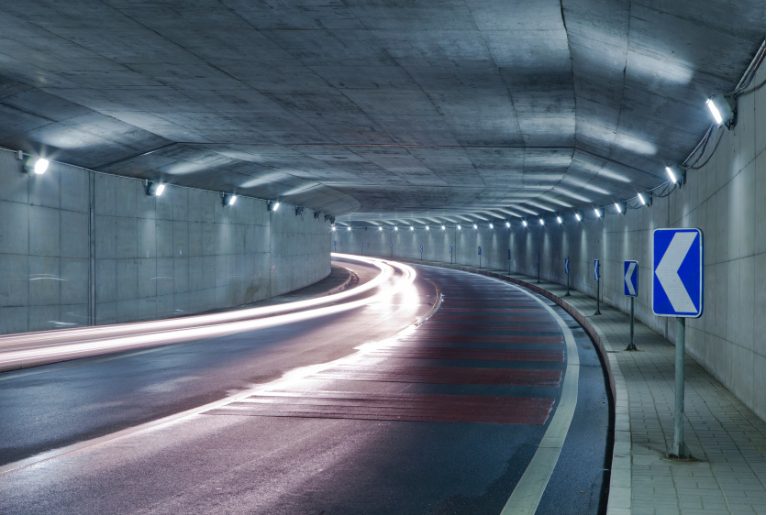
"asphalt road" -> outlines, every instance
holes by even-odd
[[[499,513],[530,464],[562,396],[566,366],[565,338],[558,322],[539,303],[518,288],[482,276],[422,266],[416,288],[388,302],[339,315],[278,328],[102,358],[76,361],[0,376],[2,460],[8,465],[0,471],[0,513],[473,513]],[[580,359],[577,405],[563,449],[537,513],[595,513],[600,511],[609,413],[603,375],[591,343],[574,321],[556,310],[575,338]],[[428,311],[434,300],[436,284],[445,298],[435,316],[416,329],[402,331],[415,317]],[[162,416],[203,405],[196,413],[164,425],[151,422]],[[81,447],[75,443],[101,436],[97,444]],[[41,459],[40,451],[70,445]]]

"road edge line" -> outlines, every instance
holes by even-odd
[[[509,283],[538,302],[557,322],[564,335],[567,354],[567,363],[558,405],[535,453],[501,511],[501,515],[514,515],[535,514],[558,461],[573,419],[577,403],[579,380],[580,360],[574,335],[563,319],[544,301],[522,287]]]

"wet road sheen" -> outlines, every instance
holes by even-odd
[[[2,458],[5,464],[30,455],[220,399],[236,391],[240,394],[175,424],[146,430],[0,475],[0,513],[99,513],[105,510],[147,513],[499,513],[531,460],[561,397],[566,360],[564,335],[556,319],[533,298],[516,287],[489,278],[439,268],[421,267],[415,289],[383,304],[284,327],[98,359],[83,360],[0,376]],[[564,448],[538,513],[550,513],[566,508],[572,513],[595,513],[600,509],[608,417],[607,399],[602,370],[589,339],[565,313],[558,312],[574,336],[580,355],[580,377],[577,409]],[[444,298],[438,311],[420,327],[401,330],[433,304],[436,284]],[[287,369],[322,363],[282,375]]]

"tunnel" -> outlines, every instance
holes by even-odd
[[[77,0],[3,1],[0,9],[0,514],[208,513],[313,514],[758,514],[766,512],[766,4],[755,0],[537,0]]]

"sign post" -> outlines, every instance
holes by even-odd
[[[334,240],[333,243],[334,252],[338,251],[337,250],[337,240]]]
[[[624,295],[630,298],[630,334],[629,343],[625,350],[630,351],[634,351],[638,350],[634,342],[634,326],[635,322],[634,309],[634,305],[635,299],[638,295],[638,262],[634,260],[624,260]]]
[[[481,269],[482,253],[482,247],[478,245],[477,252],[479,259],[479,269]]]
[[[511,273],[511,261],[512,255],[511,250],[509,247],[507,250],[508,270],[508,275],[512,274]]]
[[[703,301],[703,247],[701,230],[696,228],[681,228],[679,229],[656,229],[653,234],[652,312],[658,316],[677,318],[675,361],[675,398],[673,443],[669,453],[670,458],[689,459],[690,454],[684,441],[684,398],[685,318],[696,318],[702,315]]]
[[[596,305],[596,310],[594,315],[601,315],[600,308],[600,262],[598,258],[594,260],[594,276],[597,284]]]
[[[541,255],[539,251],[538,255],[537,268],[537,284],[540,284],[541,282],[540,274],[541,262]]]
[[[423,259],[424,247],[423,243],[420,243],[419,249],[420,253],[420,260],[422,261]]]
[[[566,275],[567,279],[566,283],[567,287],[567,290],[565,296],[568,297],[570,296],[570,260],[567,256],[564,260],[564,272]]]
[[[450,245],[450,264],[454,263],[454,245]]]

